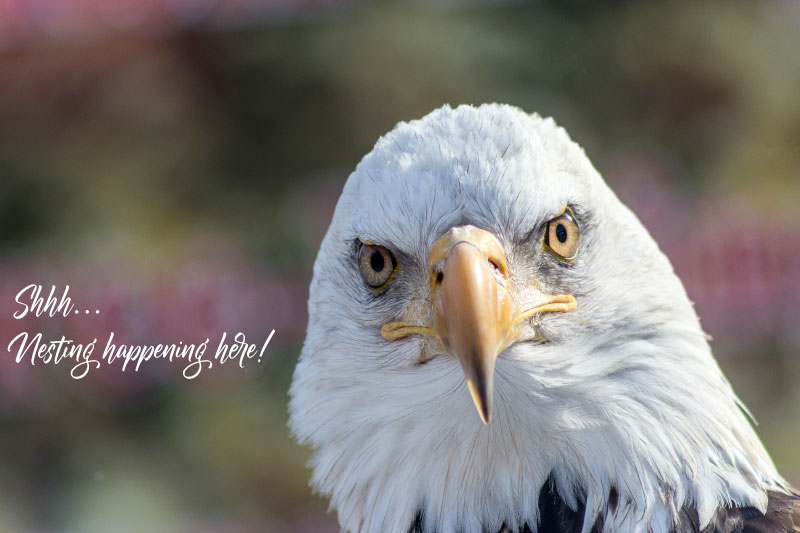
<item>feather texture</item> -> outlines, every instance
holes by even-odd
[[[295,438],[312,449],[312,486],[330,500],[344,532],[377,532],[436,531],[441,533],[549,529],[666,533],[670,531],[770,527],[789,524],[789,504],[777,496],[788,491],[714,358],[693,307],[669,262],[631,211],[618,200],[577,144],[552,121],[506,105],[438,109],[423,119],[401,124],[381,139],[348,178],[314,266],[307,335],[291,388],[290,423]],[[538,317],[523,325],[535,341],[514,343],[498,357],[494,377],[494,408],[491,425],[484,426],[475,414],[459,363],[419,335],[391,341],[381,338],[381,326],[411,314],[423,321],[433,299],[426,259],[435,240],[454,226],[468,224],[494,233],[507,255],[510,280],[522,301],[533,291],[575,295],[576,310]],[[389,287],[379,295],[367,290],[359,274],[354,249],[357,242],[374,242],[393,251],[401,267]],[[576,260],[560,262],[541,247],[546,223],[569,204],[582,231]]]
[[[722,507],[716,510],[712,519],[705,527],[701,528],[697,511],[688,507],[683,508],[672,530],[675,533],[800,533],[800,495],[793,493],[769,491],[768,510],[764,513],[752,507]],[[579,533],[584,530],[586,519],[586,506],[581,504],[573,511],[554,489],[552,478],[548,480],[539,492],[539,522],[533,528],[526,523],[519,532],[513,531],[505,522],[497,533],[531,533],[535,531],[542,533]],[[423,516],[425,512],[419,511],[408,533],[425,533]],[[590,529],[590,533],[600,533],[604,531],[604,516],[602,515],[593,521]],[[615,512],[617,504],[616,491],[612,489],[607,506],[608,512]]]

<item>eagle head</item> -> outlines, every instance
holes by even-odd
[[[330,499],[344,531],[523,531],[535,531],[540,520],[542,491],[549,491],[571,512],[582,509],[584,532],[601,517],[606,529],[670,531],[686,508],[695,510],[699,526],[707,524],[720,506],[748,506],[765,512],[769,490],[786,488],[713,357],[690,301],[669,262],[634,214],[619,201],[582,151],[555,122],[502,104],[438,109],[420,120],[400,124],[375,144],[347,180],[313,268],[307,334],[291,388],[290,427],[298,441],[311,447],[312,486]]]

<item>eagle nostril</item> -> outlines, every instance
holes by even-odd
[[[488,261],[492,268],[499,272],[502,276],[506,277],[506,273],[505,268],[502,267],[500,263],[489,257]]]
[[[432,271],[431,276],[431,282],[432,288],[436,289],[442,284],[444,276],[443,270],[435,267]]]

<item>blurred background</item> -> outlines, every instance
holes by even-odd
[[[759,432],[782,473],[800,486],[800,122],[800,4],[793,0],[747,2],[634,2],[441,0],[411,3],[328,0],[6,0],[0,3],[0,376],[0,531],[337,531],[335,518],[308,488],[307,452],[291,443],[286,426],[287,389],[305,329],[307,287],[315,254],[345,179],[376,139],[399,121],[418,118],[444,103],[506,102],[556,118],[583,147],[610,184],[646,224],[674,264],[698,310],[719,362],[759,422]],[[17,364],[5,347],[19,331],[44,332],[46,341],[65,335],[82,343],[114,330],[120,343],[196,342],[241,330],[259,344],[274,327],[276,333],[261,364],[216,368],[189,382],[181,377],[181,365],[145,365],[138,373],[105,368],[78,382],[68,377],[69,367]],[[29,283],[68,285],[78,307],[102,310],[97,316],[14,320],[15,294]]]

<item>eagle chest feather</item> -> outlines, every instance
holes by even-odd
[[[752,507],[738,508],[723,507],[717,510],[709,524],[700,530],[697,511],[689,507],[683,507],[673,531],[677,533],[800,533],[800,495],[775,492],[769,492],[768,510],[765,514]],[[539,503],[540,521],[537,529],[538,533],[580,533],[583,529],[585,506],[581,503],[576,511],[571,510],[553,488],[549,479],[540,492]],[[423,524],[423,511],[419,511],[408,533],[426,533]],[[602,516],[596,520],[591,529],[591,533],[602,533],[604,521]],[[612,490],[608,504],[609,511],[614,512],[617,506],[617,493]],[[505,525],[498,533],[516,533]],[[533,533],[532,529],[526,524],[520,533]]]

